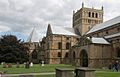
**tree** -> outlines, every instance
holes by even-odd
[[[21,62],[28,61],[28,55],[27,50],[28,52],[28,47],[25,46],[23,41],[17,39],[17,37],[13,35],[3,35],[0,39],[0,62],[11,62],[9,63]]]

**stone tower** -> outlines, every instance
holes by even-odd
[[[103,21],[103,7],[102,5],[101,9],[94,9],[93,7],[91,8],[84,7],[84,3],[82,3],[82,7],[79,11],[78,9],[77,12],[73,11],[73,27],[75,31],[75,33],[82,36],[83,35],[88,31],[94,26],[97,24],[104,22]]]

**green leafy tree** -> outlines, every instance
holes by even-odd
[[[23,41],[17,39],[17,37],[13,35],[3,35],[0,39],[0,62],[7,62],[11,63],[20,62],[28,61],[28,55],[27,50],[28,52],[28,47],[25,46]]]

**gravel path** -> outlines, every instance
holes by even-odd
[[[20,74],[4,74],[1,76],[0,77],[5,77],[14,76],[27,75],[52,75],[56,73],[54,72],[50,72],[46,73],[32,73]]]

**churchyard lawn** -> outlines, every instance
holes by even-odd
[[[105,70],[107,71],[98,71],[94,72],[96,73],[96,77],[120,77],[120,72],[116,72]],[[45,75],[43,76],[34,76],[37,77],[55,77],[55,75]]]
[[[59,64],[44,64],[46,65],[42,67],[42,66],[38,64],[34,64],[32,68],[31,66],[29,69],[24,68],[23,65],[20,65],[20,68],[16,68],[16,65],[12,65],[12,68],[3,68],[0,64],[0,71],[5,71],[7,75],[8,74],[16,74],[31,73],[40,73],[47,72],[45,73],[50,72],[55,72],[55,68],[57,67],[58,68],[75,68],[75,67],[71,65]],[[94,73],[96,73],[96,77],[120,77],[120,72],[114,72],[110,70],[99,70]],[[55,75],[35,75],[37,76],[33,76],[36,77],[55,77]]]
[[[0,67],[0,71],[5,71],[7,75],[8,74],[19,74],[23,73],[21,74],[26,73],[37,73],[50,72],[54,72],[56,67],[59,68],[73,68],[75,67],[71,65],[59,64],[45,64],[45,66],[41,66],[40,64],[34,64],[32,68],[31,66],[29,69],[24,68],[24,65],[20,65],[20,68],[16,68],[16,65],[12,65],[12,68],[3,68],[1,64]]]

